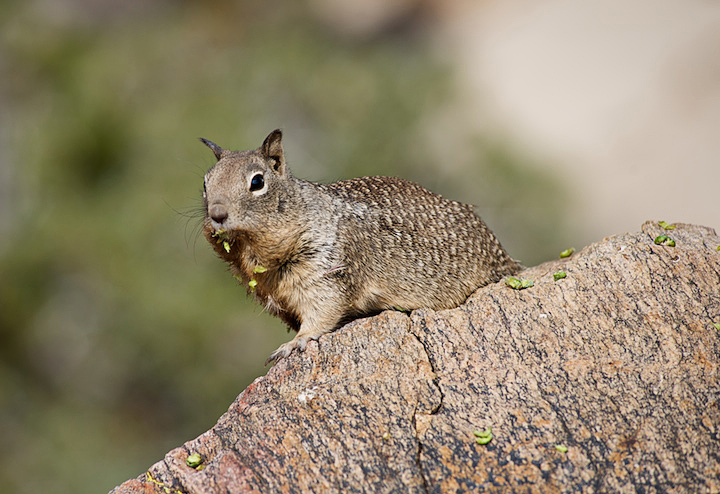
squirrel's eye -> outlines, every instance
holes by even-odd
[[[250,191],[256,191],[262,189],[264,186],[264,179],[262,174],[258,173],[253,176],[250,182]]]

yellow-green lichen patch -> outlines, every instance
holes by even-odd
[[[553,277],[554,281],[557,281],[561,279],[566,278],[567,274],[565,271],[558,271],[553,274]]]
[[[677,227],[676,226],[675,224],[670,224],[664,221],[661,221],[657,224],[659,224],[659,226],[665,230],[673,230]]]
[[[162,489],[163,492],[167,494],[184,494],[182,490],[177,489],[173,489],[165,484],[165,483],[159,480],[154,478],[148,470],[146,476],[147,481],[151,483],[156,485],[158,488]]]
[[[535,284],[532,280],[525,279],[521,279],[514,277],[510,277],[505,280],[505,284],[511,288],[516,289],[514,290],[519,290],[531,287]]]
[[[670,247],[675,247],[676,244],[674,240],[670,237],[666,235],[660,235],[654,239],[654,243],[657,245],[662,245]]]
[[[567,453],[568,449],[567,446],[560,444],[558,444],[554,446],[556,450],[561,453]]]
[[[203,462],[203,459],[201,455],[197,453],[193,453],[187,457],[186,462],[187,466],[197,469]]]
[[[493,438],[492,430],[490,426],[483,431],[477,430],[476,429],[473,433],[476,439],[476,443],[481,445],[485,445],[491,442]]]
[[[562,251],[560,254],[560,258],[567,258],[571,256],[572,256],[575,251],[575,248],[571,247]]]

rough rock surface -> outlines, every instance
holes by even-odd
[[[534,287],[516,291],[500,283],[479,289],[461,308],[443,311],[385,312],[373,318],[357,320],[309,345],[306,352],[287,357],[245,389],[212,429],[169,453],[145,473],[117,487],[113,493],[166,492],[201,493],[238,492],[453,492],[457,491],[720,492],[720,329],[720,239],[712,229],[682,224],[669,232],[648,221],[641,232],[610,237],[570,257],[525,270],[520,276],[535,281]],[[486,445],[477,444],[473,432],[491,427],[494,439]],[[201,454],[204,468],[197,470],[185,465],[189,453]],[[671,235],[677,246],[655,245],[652,239],[661,234]],[[552,274],[562,269],[568,277],[554,282]]]

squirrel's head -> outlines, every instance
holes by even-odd
[[[290,172],[285,161],[282,144],[282,131],[274,130],[266,138],[259,149],[247,151],[229,151],[208,140],[199,139],[212,150],[218,161],[205,175],[203,196],[206,218],[206,226],[212,233],[253,232],[273,227],[274,222],[281,221],[288,197]]]

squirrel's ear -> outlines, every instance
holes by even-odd
[[[212,150],[215,156],[219,161],[224,150],[221,147],[209,140],[204,138],[199,138],[200,141]]]
[[[273,160],[274,162],[272,166],[275,172],[282,176],[286,175],[286,166],[282,144],[282,130],[276,129],[269,134],[264,141],[261,147],[261,153],[266,160]]]

